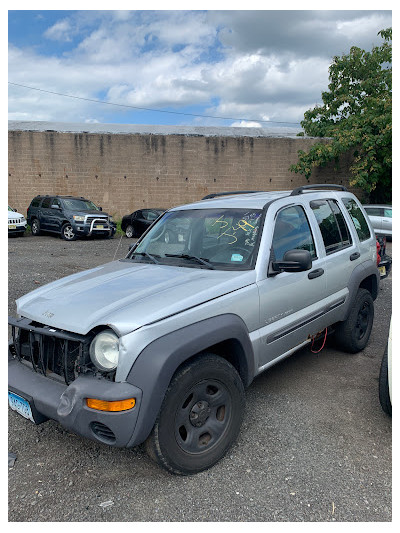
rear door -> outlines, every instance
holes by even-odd
[[[50,197],[45,197],[42,202],[38,216],[41,228],[41,229],[46,230],[51,230],[53,229],[51,223],[51,209],[50,209],[52,198]]]
[[[310,207],[319,226],[322,237],[324,249],[323,252],[326,258],[325,266],[327,286],[327,296],[332,309],[330,313],[331,320],[331,324],[335,322],[341,318],[343,306],[348,295],[348,282],[353,271],[362,262],[361,252],[358,239],[350,229],[350,225],[347,221],[347,213],[337,199],[333,198],[327,198],[325,199],[310,201]]]

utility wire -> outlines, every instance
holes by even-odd
[[[65,94],[33,87],[11,82],[7,82],[11,85],[25,88],[42,92],[59,96],[71,98],[85,101],[109,105],[121,107],[155,112],[189,116],[206,118],[210,118],[226,120],[235,120],[259,122],[266,123],[283,124],[300,125],[300,122],[290,122],[280,121],[253,119],[226,117],[180,112],[176,112],[159,109],[154,109],[124,104],[119,104],[100,100],[92,99]]]

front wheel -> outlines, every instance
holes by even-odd
[[[221,459],[237,438],[244,414],[245,399],[243,383],[234,367],[227,361],[213,354],[206,353],[186,363],[176,372],[166,392],[163,403],[151,434],[146,442],[146,450],[149,456],[161,466],[174,473],[184,475],[193,474],[209,468]]]
[[[133,238],[135,234],[134,229],[132,225],[128,225],[125,231],[127,239],[128,238]]]
[[[61,233],[61,238],[67,241],[72,241],[76,240],[77,237],[75,233],[71,224],[67,223],[62,226]]]
[[[371,295],[369,291],[365,289],[359,289],[357,293],[353,307],[347,319],[339,325],[335,332],[335,339],[339,347],[350,353],[356,353],[364,349],[368,342],[373,325],[374,313],[374,303]]]

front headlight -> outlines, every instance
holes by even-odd
[[[111,216],[109,216],[109,222],[114,222],[113,217]]]
[[[85,220],[85,216],[75,216],[74,214],[73,218],[75,221],[80,222],[84,222]]]
[[[112,371],[117,367],[119,355],[119,339],[115,333],[111,330],[104,330],[95,337],[91,343],[89,352],[91,360],[96,367],[103,371]]]

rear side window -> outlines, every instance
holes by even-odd
[[[42,208],[49,208],[51,204],[51,198],[45,198],[42,203]]]
[[[371,216],[382,216],[382,209],[375,207],[365,207],[365,209],[368,215]]]
[[[384,211],[384,217],[392,218],[392,209],[390,208],[385,208]]]
[[[31,207],[38,207],[40,203],[40,197],[37,197],[33,199],[31,203]]]
[[[317,200],[310,203],[312,209],[318,223],[324,242],[326,253],[329,254],[351,245],[351,236],[342,213],[336,201],[330,200]]]
[[[349,213],[359,238],[361,242],[362,241],[369,239],[371,236],[367,221],[366,221],[363,213],[360,208],[354,200],[350,198],[342,198],[343,202]]]
[[[311,253],[312,259],[316,258],[315,247],[309,224],[303,208],[299,206],[293,206],[282,209],[277,215],[272,243],[272,247],[276,261],[281,261],[285,253],[290,250],[299,249],[307,250]]]

